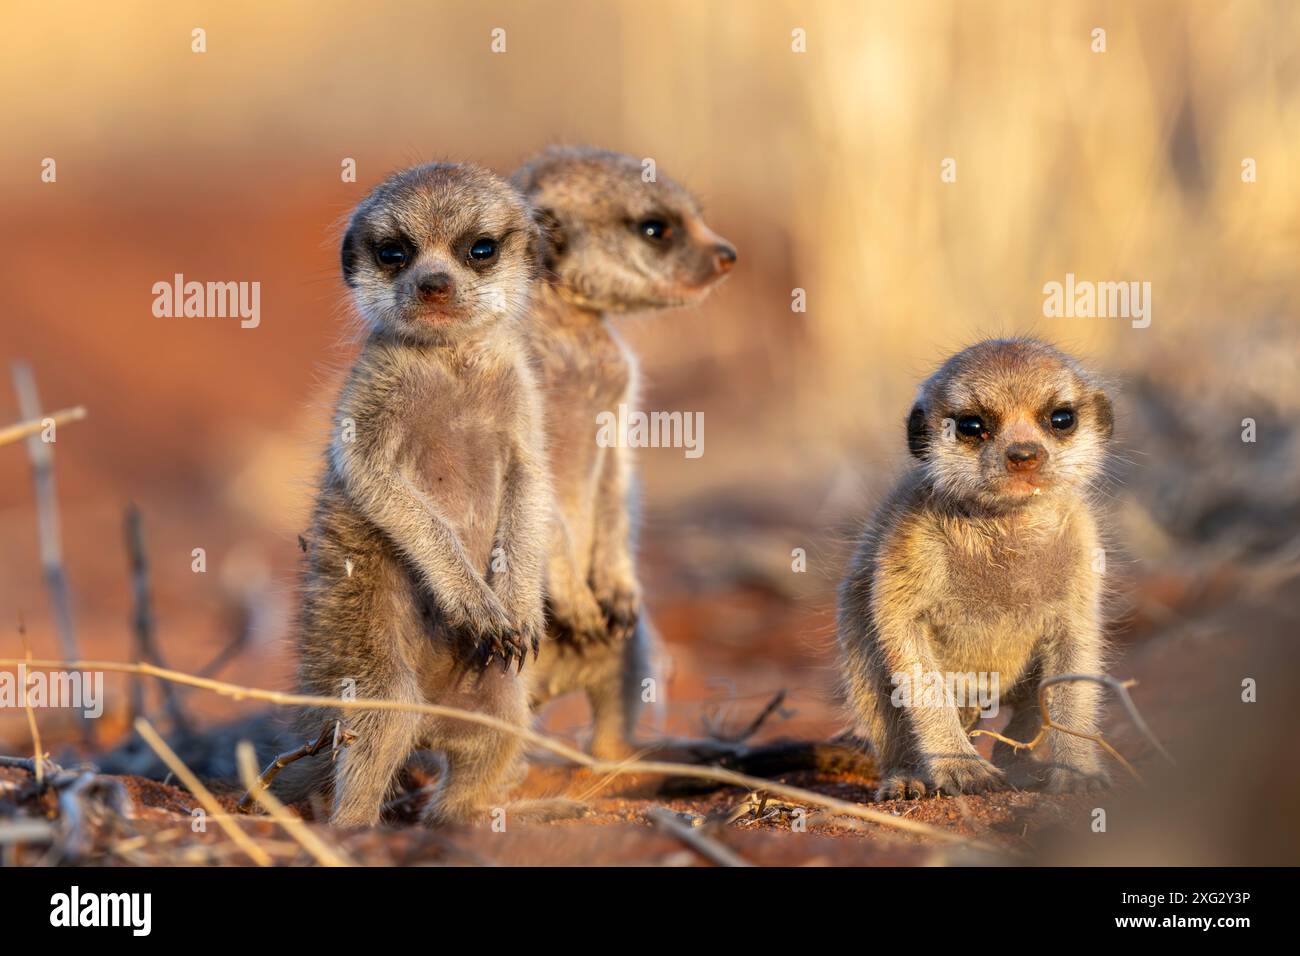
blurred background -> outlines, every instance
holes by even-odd
[[[0,98],[7,129],[0,161],[0,369],[30,362],[45,410],[85,404],[90,417],[58,432],[55,472],[77,639],[85,655],[124,660],[129,654],[130,583],[122,530],[123,507],[135,501],[143,515],[160,641],[168,664],[198,671],[242,635],[247,642],[218,673],[263,687],[287,687],[295,571],[337,376],[352,355],[336,252],[342,216],[389,171],[429,159],[472,160],[506,173],[547,143],[589,143],[648,158],[701,196],[709,223],[741,253],[733,278],[700,308],[617,320],[643,361],[646,408],[705,412],[706,454],[693,461],[672,449],[638,451],[646,508],[643,555],[648,601],[676,663],[666,727],[680,732],[788,689],[786,732],[832,733],[840,724],[830,701],[834,590],[856,527],[905,464],[902,421],[916,383],[950,352],[987,335],[1036,334],[1075,352],[1115,383],[1119,421],[1111,511],[1118,676],[1144,673],[1139,702],[1171,748],[1207,753],[1190,721],[1206,694],[1233,704],[1242,679],[1265,667],[1293,690],[1300,544],[1300,321],[1300,162],[1300,6],[1284,2],[702,2],[85,4],[50,0],[0,13]],[[0,654],[20,653],[19,621],[36,656],[58,655],[41,569],[29,461],[21,444],[0,448]],[[190,280],[261,282],[261,326],[243,330],[236,319],[155,318],[152,285],[178,273]],[[1070,273],[1082,280],[1151,282],[1152,320],[1044,318],[1044,285]],[[584,705],[570,701],[546,717],[552,731],[580,734]],[[0,746],[27,746],[23,714],[0,712]],[[8,378],[0,383],[0,424],[21,418]],[[99,733],[109,737],[125,697],[115,692]],[[193,707],[219,713],[234,705],[193,694]],[[791,572],[792,549],[807,551],[807,572]],[[207,572],[191,571],[193,548],[206,549]],[[1257,442],[1242,443],[1243,418],[1257,422]],[[193,29],[206,30],[206,53],[191,52]],[[44,159],[56,160],[57,182],[41,181]],[[505,29],[505,53],[492,53],[493,29]],[[341,181],[341,163],[351,158],[358,181]]]

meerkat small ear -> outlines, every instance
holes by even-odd
[[[1097,421],[1098,429],[1103,439],[1110,439],[1113,433],[1114,419],[1112,403],[1104,391],[1098,390],[1094,395],[1092,400],[1093,408]]]
[[[912,409],[906,421],[907,441],[909,451],[918,458],[925,458],[928,446],[928,437],[925,412],[921,404],[917,403]]]
[[[341,261],[342,273],[345,284],[350,287],[355,287],[354,275],[356,271],[359,252],[359,242],[356,232],[356,226],[349,226],[341,244]]]
[[[548,272],[554,272],[556,265],[565,252],[567,241],[564,229],[559,219],[551,209],[538,207],[533,209],[533,218],[539,229],[539,261],[543,269]]]

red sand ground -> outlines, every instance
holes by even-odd
[[[875,825],[819,818],[810,807],[806,831],[791,825],[795,818],[778,807],[745,815],[729,824],[719,821],[746,799],[746,791],[731,787],[691,796],[662,796],[649,779],[613,782],[541,758],[518,793],[520,798],[564,796],[583,799],[590,808],[586,816],[543,822],[508,821],[504,834],[485,827],[430,831],[413,824],[418,796],[393,813],[389,826],[367,833],[337,833],[313,823],[325,838],[355,859],[370,864],[421,864],[695,865],[704,859],[648,818],[654,808],[669,808],[685,823],[752,862],[773,865],[906,865],[988,859],[988,847],[1026,861],[1057,840],[1088,832],[1097,796],[1051,796],[1022,792],[911,801],[879,808],[979,842],[984,848],[942,843]],[[686,631],[687,643],[671,642],[678,664],[672,690],[677,702],[669,722],[672,732],[702,734],[703,715],[710,712],[732,731],[747,724],[776,689],[789,689],[783,708],[762,727],[757,739],[793,738],[825,740],[839,729],[837,714],[798,635],[825,634],[827,615],[765,591],[739,588],[712,595],[699,595],[661,609],[655,618],[671,637]],[[120,778],[136,809],[133,819],[97,822],[87,861],[119,866],[149,861],[248,863],[212,821],[204,833],[192,833],[190,812],[196,801],[182,788],[136,777]],[[1112,673],[1142,678],[1134,694],[1154,730],[1177,749],[1189,746],[1177,689],[1232,661],[1232,643],[1209,644],[1170,668],[1164,638],[1138,616],[1128,623],[1128,651]],[[38,795],[27,770],[0,768],[0,823],[13,814],[59,821],[57,802],[51,794]],[[780,781],[848,801],[871,804],[873,780],[868,776],[797,770],[777,777]],[[736,630],[748,653],[714,661],[726,652],[693,639],[694,631],[740,620],[750,625]],[[1170,576],[1148,582],[1152,594],[1178,608],[1196,606],[1207,592],[1190,581]],[[274,824],[265,821],[250,828],[280,862],[309,862],[309,856]],[[1149,746],[1129,730],[1117,707],[1111,707],[1108,735],[1144,769],[1154,765]],[[694,675],[714,673],[723,662],[739,699],[719,711],[719,692]],[[544,726],[553,730],[581,726],[583,706],[570,702],[547,716]],[[48,851],[45,845],[31,844],[9,849],[11,863],[33,863]],[[227,781],[212,782],[226,809],[234,811],[239,789]],[[791,687],[792,674],[810,674],[806,686]],[[1117,766],[1114,775],[1123,792],[1133,789]]]

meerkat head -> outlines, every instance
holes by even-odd
[[[376,187],[353,211],[341,248],[342,273],[361,315],[372,328],[417,341],[436,341],[493,320],[521,316],[526,312],[531,284],[539,271],[540,232],[526,201],[509,183],[482,168],[466,165],[433,163],[398,172]]]
[[[1054,494],[1080,490],[1100,474],[1105,460],[1105,446],[1113,430],[1112,406],[1105,392],[1069,357],[1049,345],[1030,339],[984,341],[953,356],[923,384],[906,423],[909,450],[920,459],[936,490],[951,499],[998,510],[1015,508]]]
[[[641,161],[625,155],[589,148],[555,147],[527,162],[511,179],[535,206],[547,240],[545,262],[561,295],[582,307],[607,311],[625,311],[692,304],[702,299],[731,269],[737,257],[733,246],[706,226],[698,203],[688,191],[661,174],[647,181]]]

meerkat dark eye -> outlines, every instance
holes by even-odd
[[[1053,429],[1062,432],[1068,432],[1076,425],[1076,413],[1071,409],[1065,408],[1061,408],[1053,411],[1050,416],[1050,422]]]
[[[657,243],[663,242],[670,238],[672,231],[671,226],[662,220],[651,218],[639,222],[636,227],[638,234],[649,241]]]
[[[956,420],[956,429],[959,435],[966,438],[988,439],[990,433],[984,421],[979,416],[967,415]]]
[[[471,260],[481,263],[489,261],[495,257],[497,252],[497,244],[494,240],[484,237],[476,240],[469,250],[468,256]]]
[[[406,250],[397,242],[385,242],[376,249],[376,256],[380,264],[390,267],[401,267],[406,264],[408,257]]]

